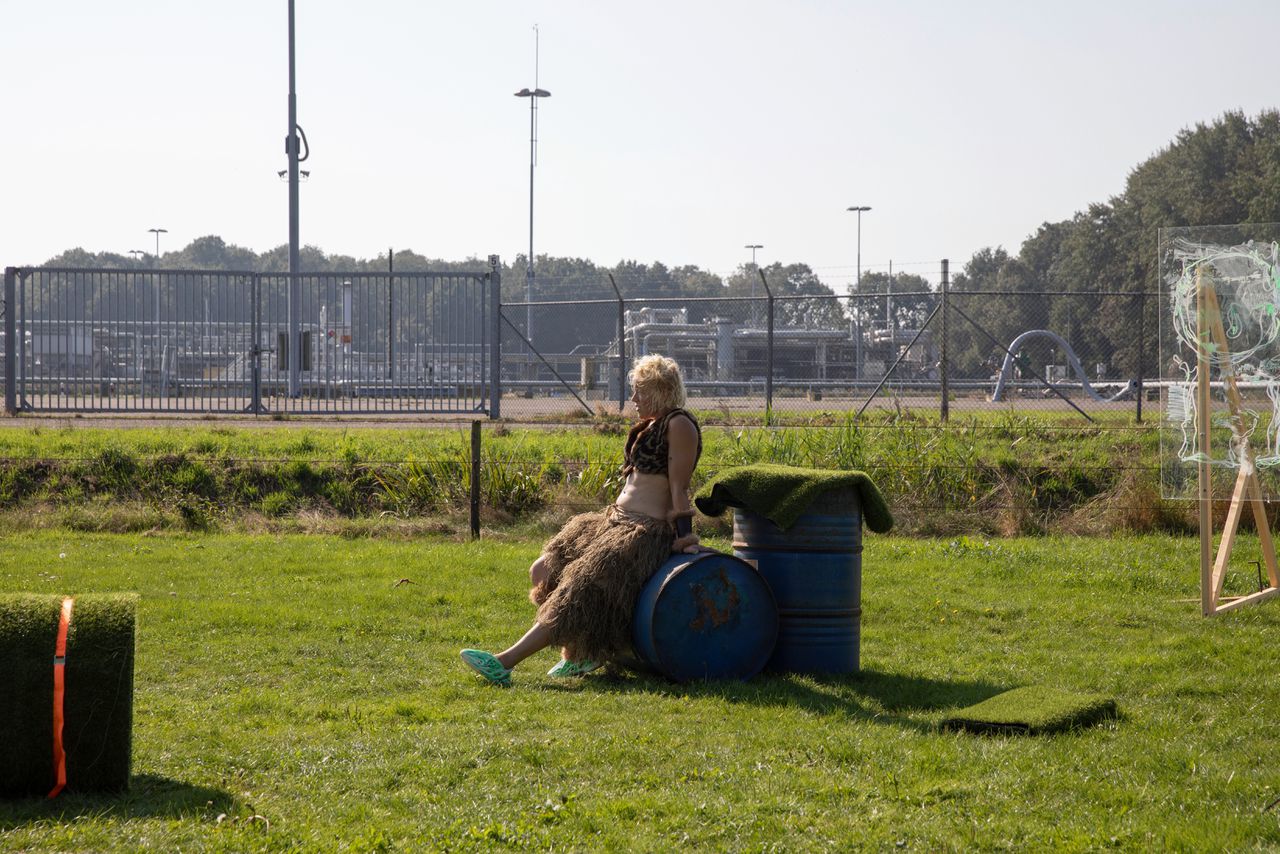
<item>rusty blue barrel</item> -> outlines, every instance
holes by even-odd
[[[746,679],[761,671],[773,652],[778,630],[778,613],[772,592],[753,566],[731,555],[715,552],[704,552],[671,556],[648,581],[637,600],[633,623],[633,646],[643,663],[676,681],[728,678]]]
[[[767,666],[771,671],[809,673],[853,673],[859,670],[862,512],[854,491],[826,492],[785,532],[762,515],[740,508],[734,509],[733,554],[754,564],[773,592],[780,612],[778,642]]]

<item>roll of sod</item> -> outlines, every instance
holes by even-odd
[[[63,662],[62,743],[65,755],[65,792],[116,791],[126,789],[130,775],[136,594],[91,594],[73,597]],[[54,737],[55,656],[64,596],[5,594],[0,595],[0,702],[0,797],[47,796],[57,783]]]

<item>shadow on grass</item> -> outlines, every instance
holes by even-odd
[[[108,794],[78,794],[69,792],[54,799],[35,797],[0,801],[0,831],[10,830],[39,821],[69,821],[81,816],[133,818],[168,817],[175,818],[202,813],[217,814],[230,811],[236,802],[230,794],[217,789],[189,784],[159,776],[145,774],[132,776],[129,791]]]
[[[727,680],[703,682],[674,683],[654,673],[634,670],[542,684],[543,690],[612,693],[626,692],[677,697],[717,697],[731,703],[793,707],[824,715],[849,716],[926,731],[935,730],[933,721],[912,716],[917,713],[970,706],[1005,691],[1008,687],[985,681],[948,681],[864,669],[857,674],[831,675],[761,674],[748,681]]]

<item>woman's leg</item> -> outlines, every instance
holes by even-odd
[[[542,555],[531,564],[529,571],[531,582],[535,588],[545,583],[549,577],[550,573],[550,568],[547,564],[545,555]]]
[[[510,670],[525,659],[548,646],[550,638],[550,629],[542,624],[535,622],[531,628],[512,646],[500,653],[496,657],[503,667]]]
[[[549,578],[551,573],[551,569],[547,562],[547,556],[543,554],[531,564],[529,571],[531,582],[535,590],[544,584]],[[570,650],[566,647],[562,649],[562,657],[568,659]]]

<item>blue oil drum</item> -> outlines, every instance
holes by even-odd
[[[773,591],[779,610],[779,638],[768,666],[771,671],[822,674],[856,673],[859,668],[862,528],[860,507],[855,492],[824,493],[786,532],[764,517],[742,508],[734,508],[733,554],[754,564]]]
[[[673,555],[650,578],[637,600],[633,623],[633,645],[643,663],[675,681],[728,678],[746,679],[761,671],[774,649],[778,631],[778,613],[773,594],[758,572],[749,564],[733,556],[716,552]]]

